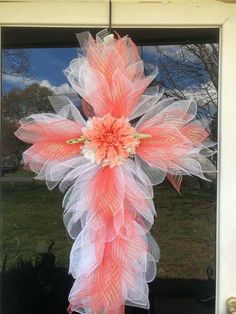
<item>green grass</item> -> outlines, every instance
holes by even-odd
[[[195,183],[188,179],[182,190],[182,195],[177,194],[167,183],[155,190],[155,202],[158,215],[152,230],[152,234],[156,239],[161,249],[161,258],[158,270],[159,277],[186,278],[193,278],[206,279],[206,272],[207,266],[215,267],[215,193],[211,185],[206,185],[203,189],[199,189]],[[73,242],[67,236],[62,220],[63,211],[61,204],[63,196],[58,190],[48,191],[43,182],[37,182],[33,184],[29,182],[4,182],[3,187],[3,193],[1,245],[1,254],[2,260],[7,254],[7,265],[12,265],[20,258],[34,261],[38,253],[47,248],[51,242],[55,242],[53,250],[58,262],[67,267],[69,258],[69,253]]]
[[[209,265],[215,272],[215,259],[216,219],[216,193],[211,185],[206,186],[200,190],[196,184],[192,185],[190,179],[187,186],[182,189],[182,194],[178,195],[172,188],[165,187],[155,193],[155,202],[157,210],[157,219],[153,227],[152,232],[161,249],[161,257],[159,265],[158,273],[160,277],[185,278],[193,278],[206,279],[206,270]]]
[[[26,182],[18,182],[14,183],[3,183],[2,235],[2,258],[7,254],[7,258],[8,264],[12,264],[16,262],[17,258],[30,259],[34,260],[39,252],[47,248],[51,242],[55,241],[54,250],[59,261],[63,264],[68,263],[68,257],[72,242],[67,236],[62,220],[63,209],[61,208],[61,204],[63,195],[58,190],[48,191],[43,182],[37,182],[34,184]]]
[[[4,178],[9,177],[32,177],[34,176],[33,172],[29,171],[26,171],[21,168],[20,167],[17,171],[13,172],[6,173],[4,176]]]

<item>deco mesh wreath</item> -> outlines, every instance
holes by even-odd
[[[156,86],[147,88],[156,76],[157,70],[150,76],[144,76],[144,65],[139,56],[137,47],[128,36],[122,38],[117,34],[116,39],[106,31],[99,32],[94,40],[89,32],[79,34],[78,38],[84,53],[71,62],[65,73],[71,85],[82,98],[85,119],[68,97],[52,96],[50,100],[56,113],[33,114],[21,121],[21,127],[15,132],[18,139],[33,145],[23,153],[24,164],[37,174],[36,178],[45,180],[50,190],[58,184],[61,191],[67,190],[63,201],[65,226],[70,236],[75,240],[71,251],[69,271],[75,280],[69,296],[69,313],[76,312],[90,314],[122,314],[126,305],[149,309],[148,284],[156,276],[156,263],[159,258],[159,248],[149,232],[153,224],[155,213],[152,185],[160,184],[166,177],[178,192],[181,184],[182,175],[194,175],[206,180],[203,172],[215,172],[215,167],[208,158],[213,155],[212,142],[208,139],[209,135],[202,123],[196,119],[197,106],[193,100],[177,100],[163,97],[163,91]]]

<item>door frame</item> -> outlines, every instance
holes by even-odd
[[[220,31],[219,46],[220,55],[219,62],[219,109],[218,138],[219,142],[218,149],[218,177],[217,200],[217,244],[216,253],[217,257],[216,268],[216,314],[227,313],[226,299],[231,296],[236,296],[236,234],[235,230],[236,212],[236,183],[234,179],[236,175],[236,132],[234,127],[236,114],[236,101],[234,101],[234,93],[236,89],[236,0],[165,0],[159,1],[141,0],[112,0],[112,28],[218,28]],[[103,28],[108,27],[109,11],[109,0],[76,0],[53,0],[49,1],[41,0],[37,1],[26,0],[6,1],[0,0],[0,27],[17,27],[54,27]]]

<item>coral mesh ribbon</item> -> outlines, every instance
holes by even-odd
[[[154,79],[157,72],[149,76],[144,76],[144,65],[139,56],[137,48],[129,37],[115,38],[104,31],[97,34],[95,41],[88,32],[77,35],[84,52],[71,62],[65,73],[72,86],[83,99],[84,118],[68,97],[51,96],[50,100],[56,113],[33,114],[21,121],[21,127],[15,132],[18,139],[33,145],[22,154],[25,165],[38,174],[36,178],[45,180],[50,190],[58,184],[61,191],[66,191],[63,203],[64,210],[64,223],[71,238],[75,240],[71,251],[69,271],[75,280],[69,296],[69,313],[75,312],[93,314],[122,314],[126,305],[149,309],[148,284],[156,276],[156,263],[159,257],[159,248],[149,232],[153,224],[155,213],[152,185],[160,184],[167,177],[178,192],[183,175],[194,175],[206,180],[203,172],[215,172],[215,167],[207,158],[213,154],[207,131],[200,121],[195,119],[197,110],[196,103],[191,100],[176,100],[164,97],[158,86],[147,87]]]

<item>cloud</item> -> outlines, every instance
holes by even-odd
[[[19,76],[9,74],[5,74],[2,76],[3,84],[3,85],[7,84],[11,86],[8,90],[15,87],[25,88],[26,87],[32,84],[36,83],[43,87],[46,87],[50,89],[56,94],[66,94],[75,93],[74,89],[67,83],[63,83],[59,85],[53,85],[50,81],[46,80],[38,80],[30,78]]]
[[[37,82],[38,84],[38,81],[34,79],[29,78],[21,76],[18,76],[10,74],[3,74],[2,78],[3,82],[3,83],[7,83],[12,85],[23,86],[27,86]]]
[[[66,94],[75,93],[74,89],[67,83],[64,83],[58,86],[53,85],[47,80],[43,80],[38,84],[41,86],[42,86],[46,87],[50,89],[56,94]]]

